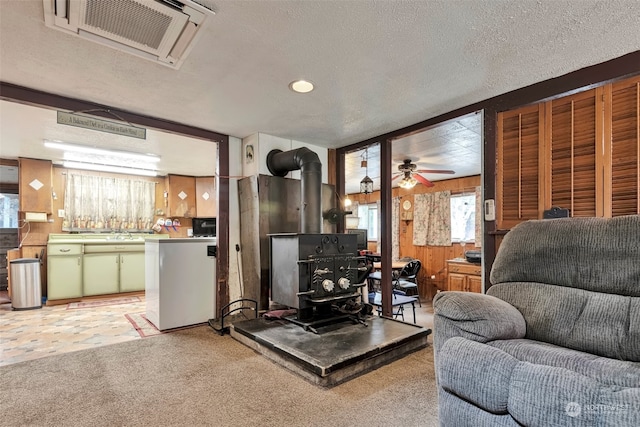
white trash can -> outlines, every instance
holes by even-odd
[[[36,258],[22,258],[10,260],[11,299],[12,310],[24,310],[42,308],[42,297],[40,267],[40,260]]]

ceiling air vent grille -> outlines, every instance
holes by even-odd
[[[189,0],[173,0],[169,2],[161,0],[44,0],[44,16],[46,25],[120,50],[176,68],[181,65],[190,51],[204,23],[215,12]]]
[[[109,1],[99,0],[88,0],[86,4],[85,25],[100,31],[106,32],[141,45],[150,47],[154,49],[158,49],[171,24],[172,17],[133,0],[113,0]]]

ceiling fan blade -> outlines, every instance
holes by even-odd
[[[428,187],[433,187],[434,185],[432,182],[422,176],[418,174],[414,174],[413,177],[419,182]]]
[[[422,170],[417,170],[414,172],[425,173],[431,173],[450,174],[455,174],[455,171],[451,170],[436,170],[424,169],[420,169]]]

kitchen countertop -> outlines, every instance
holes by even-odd
[[[142,235],[138,234],[134,234],[130,237],[125,234],[116,235],[112,234],[106,234],[102,235],[96,234],[49,234],[48,244],[82,244],[101,245],[142,244],[147,240],[152,240],[168,238],[168,235],[164,234],[146,234]],[[123,236],[120,238],[116,236]]]

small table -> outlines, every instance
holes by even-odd
[[[406,304],[411,304],[413,312],[413,322],[415,325],[416,321],[415,303],[417,300],[417,298],[402,295],[394,294],[392,296],[392,308],[395,307],[402,306]],[[377,307],[379,314],[382,307],[382,296],[380,292],[375,292],[373,299],[370,293],[369,296],[369,303]],[[404,321],[404,315],[403,318]]]
[[[401,270],[407,265],[409,261],[392,261],[392,265],[391,266],[392,270]],[[381,262],[375,262],[374,261],[373,266],[375,270],[379,270],[383,267]]]

